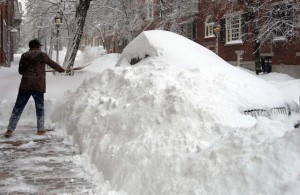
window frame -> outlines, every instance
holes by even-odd
[[[187,38],[191,40],[194,40],[196,38],[194,32],[194,21],[186,21],[188,22],[181,23],[180,27],[181,26],[182,35]]]
[[[213,19],[213,16],[209,15],[209,17],[208,15],[205,21],[205,34],[204,38],[213,38],[215,37],[214,30],[214,26],[215,22],[211,21],[209,21]]]
[[[243,43],[242,36],[242,14],[244,13],[239,12],[235,13],[229,14],[225,16],[225,33],[226,31],[225,42],[227,44],[241,44]],[[233,23],[236,19],[233,18],[238,17],[238,23]],[[237,34],[237,36],[234,36],[239,38],[233,38],[233,33],[234,34]],[[238,25],[238,27],[234,27],[234,25]]]

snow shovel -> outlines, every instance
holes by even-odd
[[[90,62],[89,64],[82,66],[77,66],[79,67],[65,69],[65,72],[74,71],[83,69],[91,64]],[[47,70],[44,72],[56,72],[56,70]]]

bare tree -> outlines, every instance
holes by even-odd
[[[257,74],[261,72],[262,70],[261,66],[260,51],[261,46],[265,44],[274,44],[276,40],[284,44],[288,44],[293,41],[299,36],[299,32],[300,26],[299,20],[300,2],[296,0],[295,1],[281,2],[264,1],[254,0],[239,0],[245,8],[247,15],[247,21],[249,24],[251,33],[252,33],[253,52],[255,56],[255,65]]]
[[[71,31],[69,42],[68,44],[66,56],[63,65],[63,67],[68,68],[73,67],[77,53],[81,40],[85,23],[86,18],[87,14],[90,4],[91,0],[79,0],[79,2],[76,7],[75,19],[73,20],[71,25],[74,30]]]
[[[159,14],[161,27],[162,26],[170,25],[177,29],[181,27],[180,26],[181,22],[187,19],[187,18],[194,17],[198,14],[199,10],[199,1],[197,0],[159,0],[157,6],[158,10],[160,13]]]
[[[162,29],[174,31],[179,34],[183,33],[182,30],[181,25],[184,20],[194,20],[197,12],[198,14],[198,0],[121,0],[95,0],[89,11],[87,19],[87,23],[90,29],[94,27],[104,37],[108,35],[117,38],[120,44],[124,45],[133,39],[141,32],[148,29]]]
[[[145,17],[145,5],[143,1],[139,0],[105,0],[101,1],[95,1],[88,15],[88,20],[93,20],[94,27],[97,27],[103,33],[107,33],[108,31],[120,40],[126,40],[130,41],[138,35],[145,24],[144,15]]]
[[[43,43],[46,49],[48,44],[52,45],[51,44],[55,39],[53,35],[55,27],[54,19],[57,13],[61,13],[64,17],[62,5],[60,1],[36,0],[27,0],[25,4],[26,8],[26,12],[25,19],[21,27],[22,29],[22,33],[23,41],[29,42],[27,41],[33,38],[37,38]],[[67,22],[64,23],[66,24],[60,27],[63,28],[69,23]]]
[[[73,66],[77,52],[78,51],[85,24],[85,21],[90,4],[91,0],[66,1],[60,0],[27,0],[26,4],[27,10],[26,18],[26,22],[23,26],[23,34],[29,39],[38,37],[41,40],[46,43],[46,37],[49,41],[50,45],[58,38],[68,44],[67,49],[67,53],[63,65],[65,68],[69,68]],[[63,22],[60,26],[55,26],[54,19],[58,12],[62,17]],[[53,32],[56,28],[58,34],[58,27],[60,30],[61,36],[55,38]]]

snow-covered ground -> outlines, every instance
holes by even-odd
[[[106,55],[98,51],[91,57],[92,48],[78,56],[77,65],[92,61],[91,65],[81,71],[76,72],[74,77],[48,75],[46,99],[47,114],[47,124],[56,126],[56,129],[69,134],[91,170],[98,170],[94,178],[99,180],[99,188],[95,189],[95,194],[271,194],[300,194],[300,130],[292,127],[298,119],[298,114],[293,112],[291,116],[280,115],[276,116],[254,118],[240,113],[248,109],[270,109],[274,107],[288,106],[294,110],[298,110],[298,105],[300,80],[278,73],[256,76],[227,64],[212,52],[180,36],[162,31],[149,31],[142,34],[129,44],[121,56],[114,54]],[[20,78],[16,65],[9,69],[5,68],[0,69],[0,90],[0,126],[6,126],[16,96]],[[31,101],[21,119],[21,123],[35,123],[34,103]],[[142,60],[133,66],[128,65],[131,59],[138,57]]]

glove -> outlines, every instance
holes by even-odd
[[[57,72],[61,73],[65,72],[65,69],[62,68]]]

